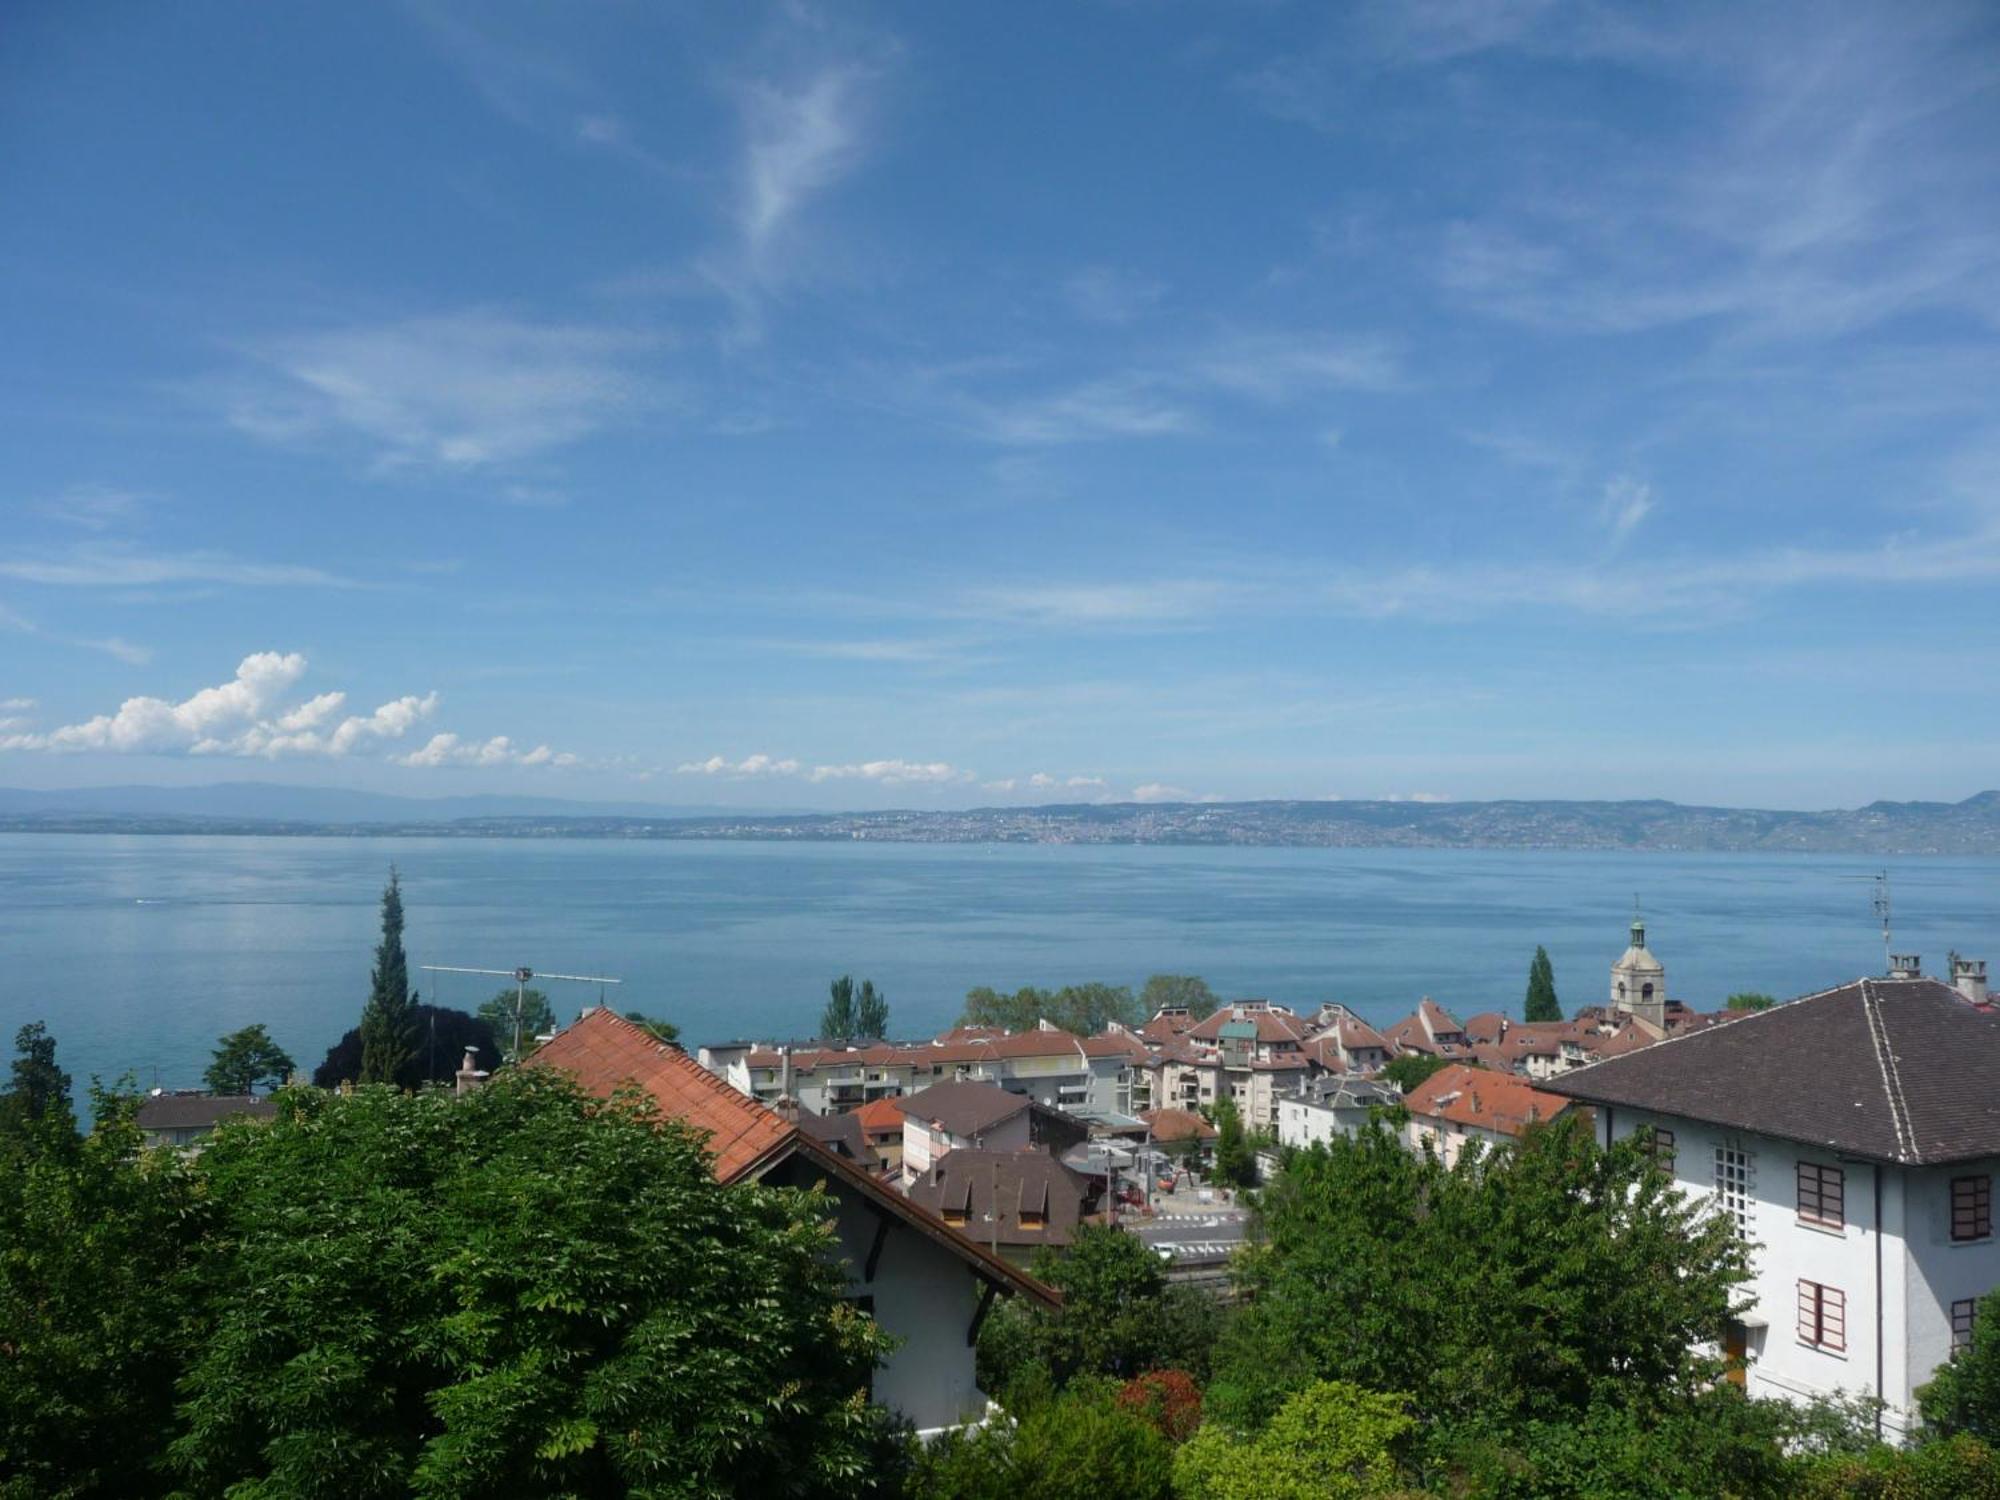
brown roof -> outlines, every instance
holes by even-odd
[[[1173,1108],[1160,1108],[1143,1113],[1140,1117],[1150,1126],[1154,1141],[1165,1143],[1186,1139],[1205,1140],[1217,1136],[1217,1129],[1195,1112]]]
[[[1025,1096],[1011,1093],[993,1084],[971,1081],[944,1081],[912,1094],[901,1100],[905,1117],[933,1123],[955,1136],[973,1136],[996,1127],[1030,1108],[1031,1101]]]
[[[707,1133],[718,1180],[735,1181],[789,1142],[798,1132],[771,1110],[728,1085],[680,1051],[602,1006],[590,1011],[531,1054],[522,1065],[555,1068],[571,1073],[586,1090],[606,1097],[624,1083],[635,1082],[650,1095],[666,1115]]]
[[[1068,1244],[1081,1217],[1087,1185],[1082,1177],[1045,1152],[1032,1150],[1018,1152],[967,1149],[952,1152],[907,1190],[910,1201],[942,1215],[965,1216],[964,1235],[978,1243],[1002,1243],[1014,1245]],[[1023,1213],[1041,1216],[1040,1226],[1023,1225]]]
[[[1953,988],[1932,978],[1906,980],[1864,979],[1593,1063],[1547,1085],[1579,1100],[1695,1119],[1885,1161],[1922,1166],[2000,1154],[2000,1098],[1992,1083],[2000,1068],[2000,1016],[1973,1009]]]
[[[1221,1006],[1187,1034],[1202,1041],[1214,1041],[1220,1037],[1222,1027],[1232,1021],[1246,1021],[1255,1025],[1257,1042],[1303,1041],[1310,1028],[1304,1020],[1287,1010],[1271,1008],[1266,1002],[1238,1002]]]
[[[276,1114],[275,1100],[253,1095],[220,1095],[185,1093],[165,1093],[147,1096],[136,1111],[135,1122],[140,1129],[149,1131],[212,1128],[226,1118],[241,1116],[268,1119]]]
[[[1418,1012],[1433,1032],[1462,1032],[1465,1028],[1449,1011],[1427,996],[1420,1000]]]
[[[1568,1107],[1571,1100],[1533,1087],[1514,1075],[1460,1065],[1443,1067],[1403,1098],[1412,1119],[1440,1119],[1464,1127],[1473,1127],[1508,1135],[1518,1135],[1530,1121],[1548,1120]]]
[[[713,1076],[678,1049],[664,1044],[607,1008],[591,1010],[531,1055],[520,1066],[554,1067],[571,1075],[588,1091],[606,1097],[628,1082],[638,1084],[659,1103],[664,1113],[709,1132],[717,1178],[727,1183],[753,1178],[775,1169],[810,1170],[845,1181],[878,1209],[891,1214],[969,1263],[976,1275],[1051,1306],[1060,1305],[1059,1294],[995,1256],[927,1210],[879,1182],[863,1165],[851,1162]]]

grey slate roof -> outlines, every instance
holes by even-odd
[[[151,1131],[213,1127],[225,1118],[241,1115],[259,1118],[275,1117],[276,1105],[273,1099],[251,1095],[219,1095],[180,1093],[149,1096],[142,1101],[134,1117],[139,1129]]]
[[[1817,1145],[1860,1157],[1911,1165],[1932,1165],[2000,1154],[2000,1014],[1973,1006],[1946,983],[1925,979],[1865,979],[1587,1066],[1538,1086],[1591,1103],[1673,1115]]]
[[[1045,1152],[1034,1150],[1013,1152],[978,1149],[954,1150],[907,1190],[911,1200],[941,1215],[966,1215],[965,1235],[979,1243],[997,1242],[1012,1245],[1069,1244],[1082,1217],[1087,1185],[1080,1175]],[[1043,1216],[1040,1227],[1023,1227],[1022,1211]],[[996,1191],[999,1213],[995,1221]]]

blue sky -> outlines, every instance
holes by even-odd
[[[567,5],[23,5],[0,45],[0,785],[267,778],[434,795],[482,790],[736,806],[929,806],[1141,796],[1641,796],[1793,806],[1966,795],[2000,781],[2000,14],[1988,7],[1136,4],[731,6]]]

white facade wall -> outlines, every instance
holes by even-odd
[[[1818,1148],[1678,1117],[1599,1107],[1599,1135],[1607,1140],[1657,1126],[1674,1132],[1674,1179],[1685,1192],[1715,1200],[1717,1148],[1748,1152],[1750,1162],[1749,1225],[1753,1279],[1745,1286],[1749,1391],[1754,1395],[1807,1399],[1840,1391],[1883,1399],[1885,1436],[1903,1439],[1916,1427],[1915,1392],[1951,1354],[1951,1303],[1983,1295],[2000,1283],[2000,1244],[1991,1239],[1955,1244],[1950,1238],[1950,1181],[1955,1176],[2000,1171],[2000,1159],[1949,1169],[1911,1169],[1850,1158]],[[1844,1298],[1844,1350],[1806,1343],[1799,1332],[1800,1281],[1837,1289]],[[1843,1225],[1837,1230],[1799,1217],[1799,1163],[1843,1171]]]
[[[1315,1144],[1325,1144],[1346,1133],[1338,1125],[1335,1112],[1330,1108],[1298,1099],[1286,1098],[1278,1101],[1278,1138],[1281,1145],[1303,1149]]]
[[[905,1182],[912,1182],[924,1175],[952,1150],[979,1147],[1001,1151],[1024,1150],[1032,1145],[1029,1112],[1025,1111],[975,1136],[956,1135],[914,1115],[906,1116],[903,1137],[903,1173]]]
[[[857,1194],[829,1183],[836,1206],[836,1230],[848,1274],[850,1298],[866,1299],[878,1324],[900,1342],[874,1374],[873,1400],[902,1414],[924,1433],[984,1417],[988,1398],[977,1388],[974,1353],[965,1336],[976,1310],[981,1286],[963,1260],[908,1226],[895,1222],[887,1234],[872,1283],[862,1280],[879,1218]]]

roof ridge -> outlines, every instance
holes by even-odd
[[[1595,1068],[1656,1052],[1661,1048],[1717,1034],[1718,1026],[1712,1024],[1667,1035],[1642,1047],[1625,1052],[1598,1057],[1548,1082],[1559,1082]],[[1720,1024],[1733,1028],[1745,1026],[1809,1002],[1820,1000],[1871,981],[1865,978],[1849,981],[1756,1010],[1744,1011],[1735,1019]]]
[[[1914,1151],[1913,1132],[1909,1124],[1907,1104],[1901,1086],[1899,1070],[1890,1047],[1880,1011],[1880,1001],[1874,990],[1874,981],[1864,977],[1859,983],[1863,1008],[1876,1058],[1882,1073],[1900,1158],[1909,1160]]]

